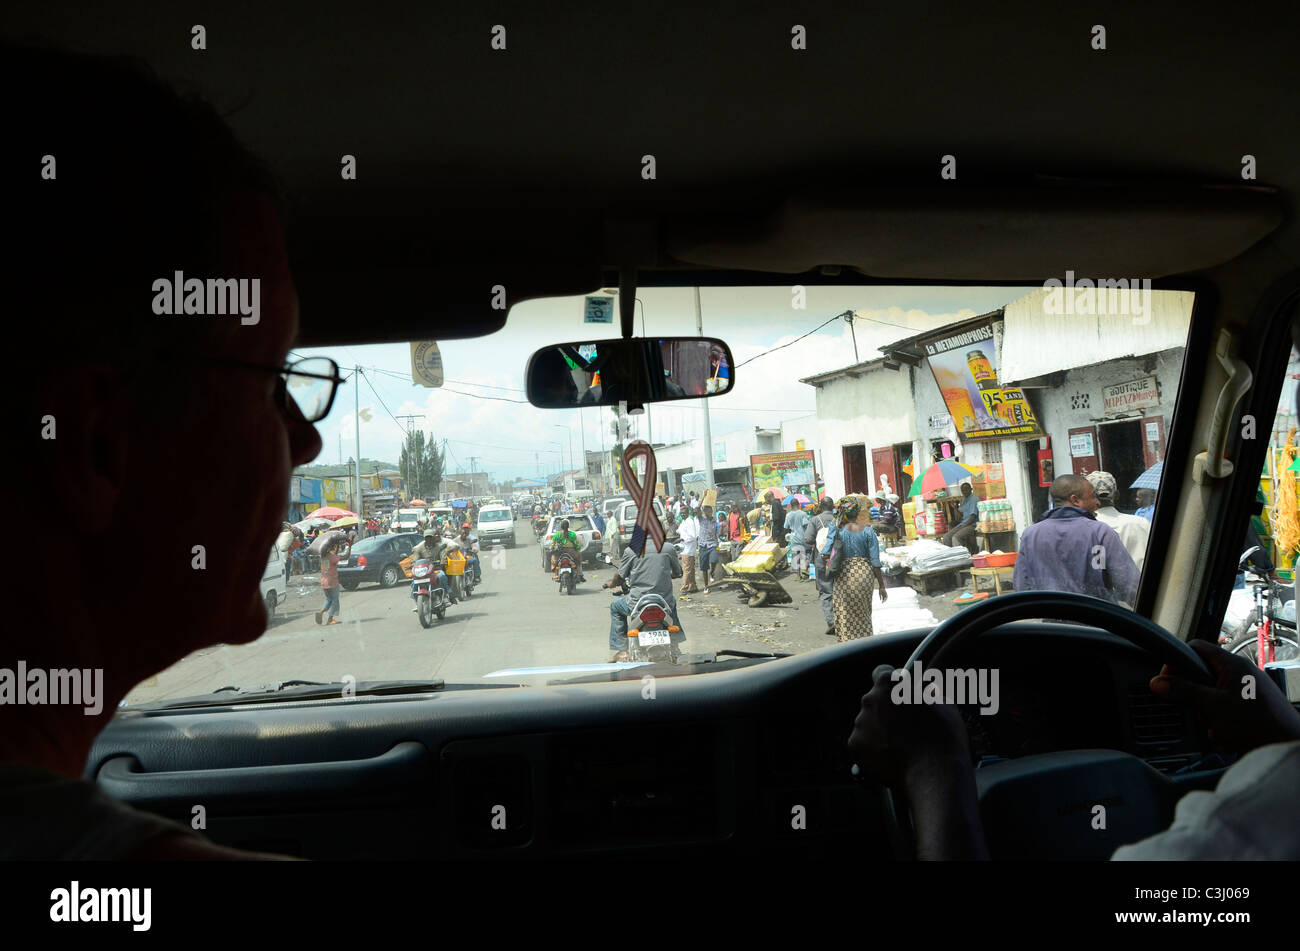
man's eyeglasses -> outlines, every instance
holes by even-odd
[[[298,359],[279,367],[214,357],[203,357],[200,362],[217,365],[275,373],[279,376],[275,392],[277,402],[292,418],[313,424],[328,415],[336,395],[338,387],[343,381],[336,361],[326,357],[309,357]]]

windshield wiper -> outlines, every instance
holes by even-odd
[[[288,701],[339,699],[343,696],[344,682],[320,682],[301,680],[288,680],[275,685],[246,688],[227,686],[205,695],[133,705],[125,709],[134,710],[157,710],[190,707],[208,707]],[[444,680],[438,678],[427,680],[403,680],[358,682],[350,694],[354,696],[395,696],[424,693],[433,693],[445,690],[487,689],[518,686],[510,683],[488,684],[461,684],[447,685]]]

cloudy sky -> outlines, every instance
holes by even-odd
[[[398,461],[406,421],[394,417],[423,413],[413,424],[439,441],[447,439],[449,472],[468,471],[471,457],[495,479],[533,477],[567,468],[570,442],[575,463],[580,462],[584,437],[587,450],[611,447],[611,409],[542,410],[526,403],[524,371],[530,354],[546,345],[619,336],[616,325],[585,325],[583,297],[530,301],[512,308],[503,331],[487,337],[439,342],[446,385],[433,390],[411,383],[410,346],[392,344],[294,351],[300,355],[331,355],[345,369],[360,364],[361,454],[366,458]],[[649,428],[657,444],[703,435],[703,406],[708,403],[713,435],[771,424],[815,412],[814,389],[798,379],[854,363],[854,346],[847,321],[837,320],[797,342],[790,343],[841,312],[852,309],[860,361],[878,356],[877,346],[958,320],[989,312],[1029,292],[1033,288],[910,287],[807,287],[805,309],[794,309],[790,287],[702,288],[703,333],[726,340],[736,360],[735,387],[724,396],[648,407]],[[651,336],[695,336],[694,292],[689,288],[643,288],[637,292],[636,333]],[[330,416],[318,424],[325,446],[316,462],[335,463],[355,455],[354,379],[342,385]],[[640,436],[649,435],[642,416]]]

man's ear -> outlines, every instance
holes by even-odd
[[[102,531],[112,524],[127,482],[129,451],[132,435],[131,403],[126,382],[110,367],[78,367],[58,374],[44,395],[45,410],[54,420],[54,436],[47,441],[49,466],[47,476],[61,507],[76,526],[91,532]]]

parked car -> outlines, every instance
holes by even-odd
[[[276,608],[287,599],[287,586],[285,576],[285,565],[284,556],[276,545],[273,545],[261,582],[261,593],[266,606],[268,621],[275,615]]]
[[[550,563],[549,540],[559,529],[560,523],[566,518],[569,522],[569,530],[578,535],[581,546],[581,553],[584,564],[595,564],[601,548],[601,535],[588,513],[566,515],[552,516],[548,522],[541,546],[541,563],[543,571],[551,571]]]
[[[359,540],[352,546],[346,557],[340,559],[338,572],[341,585],[347,590],[354,590],[359,584],[374,582],[385,588],[392,587],[405,577],[399,564],[423,538],[419,532],[397,534],[379,535]]]
[[[486,505],[479,511],[476,531],[481,548],[491,544],[504,544],[510,548],[515,547],[516,542],[513,513],[507,505]]]
[[[735,503],[744,512],[752,507],[751,496],[747,486],[740,482],[719,482],[717,486],[717,507],[723,507]]]

